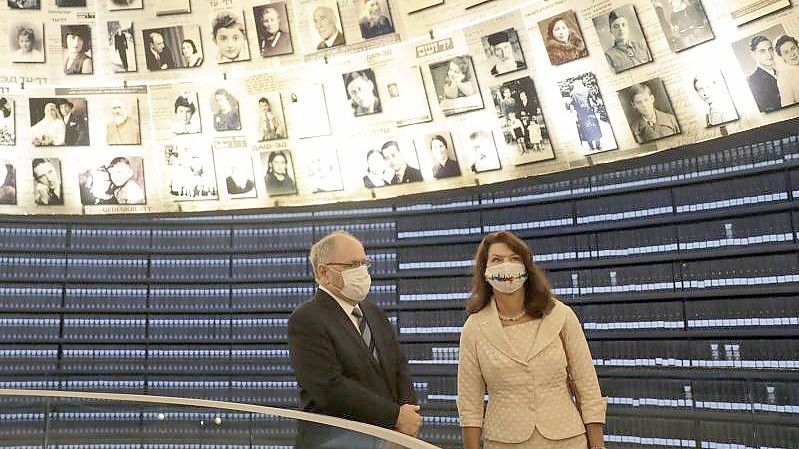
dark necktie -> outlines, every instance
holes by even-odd
[[[370,328],[362,311],[358,305],[352,310],[352,315],[357,319],[359,331],[360,332],[365,344],[369,350],[369,351],[375,360],[379,361],[377,352]]]

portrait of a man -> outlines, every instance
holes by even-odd
[[[673,52],[678,52],[713,39],[714,34],[701,0],[652,0],[652,1],[663,31]]]
[[[344,36],[336,2],[328,0],[314,7],[312,11],[312,23],[313,27],[312,36],[312,40],[317,42],[316,48],[319,50],[345,45],[346,41]]]
[[[645,82],[635,84],[619,92],[620,99],[633,135],[637,143],[641,144],[648,143],[663,138],[679,134],[681,130],[666,92],[664,82],[659,78],[655,78]]]
[[[422,174],[418,167],[418,158],[416,154],[415,148],[410,149],[406,149],[409,157],[412,152],[412,158],[407,157],[400,148],[400,144],[396,141],[392,140],[384,143],[380,149],[381,154],[393,174],[388,182],[392,185],[423,181]]]
[[[250,60],[249,46],[243,18],[229,11],[225,11],[218,14],[214,19],[212,23],[212,32],[213,40],[217,47],[217,63],[223,64],[233,62]]]
[[[64,204],[61,169],[61,164],[59,159],[51,158],[34,158],[32,164],[34,202],[36,205],[51,206]]]
[[[137,145],[141,144],[139,120],[138,101],[134,98],[127,101],[118,98],[111,101],[110,106],[110,110],[111,118],[107,124],[106,129],[106,143],[109,145]]]
[[[86,206],[128,204],[146,204],[146,198],[144,184],[144,175],[143,158],[139,156],[119,156],[101,161],[91,161],[81,169],[78,178],[80,190],[81,203]]]
[[[366,69],[349,73],[343,75],[344,83],[353,113],[355,117],[382,112],[381,104],[377,90],[377,86],[374,73],[372,69]]]
[[[708,70],[695,74],[692,79],[692,86],[697,96],[701,101],[705,125],[710,127],[734,121],[738,119],[738,114],[728,89],[725,81],[721,72],[717,70]]]
[[[635,9],[633,5],[629,4],[612,10],[609,14],[597,16],[593,20],[596,29],[605,52],[606,61],[617,74],[652,61],[652,57]]]
[[[153,71],[172,69],[176,67],[175,60],[172,50],[166,44],[163,32],[157,31],[152,31],[144,30],[146,62],[148,70]]]
[[[361,35],[364,39],[369,39],[392,33],[395,31],[388,5],[387,0],[357,0],[361,5],[359,24]]]
[[[265,58],[293,53],[293,47],[289,25],[287,7],[284,2],[277,2],[259,6],[253,7],[253,12],[256,23],[256,28],[261,56]]]
[[[481,39],[484,49],[489,58],[492,65],[490,72],[493,76],[498,76],[524,69],[527,67],[516,30],[512,28],[485,36]]]

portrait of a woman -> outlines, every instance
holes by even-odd
[[[185,67],[198,67],[202,64],[203,60],[203,56],[198,50],[196,45],[191,39],[187,39],[182,41],[181,48],[181,52],[185,63]]]
[[[60,146],[65,145],[66,133],[66,126],[63,119],[55,103],[49,102],[44,105],[43,117],[31,127],[30,133],[32,137],[32,144],[38,146]]]
[[[89,74],[93,73],[93,63],[91,55],[92,48],[91,41],[91,33],[88,25],[64,25],[62,28],[62,43],[64,50],[64,73],[68,75],[77,74]]]
[[[32,27],[23,25],[16,30],[16,39],[17,49],[12,52],[11,57],[11,61],[16,62],[45,62],[45,57],[43,51],[39,49],[42,45],[41,41],[37,41],[36,33]]]
[[[460,176],[461,172],[457,160],[450,157],[450,151],[448,141],[441,135],[435,135],[430,138],[429,147],[433,162],[433,174],[434,178],[439,179]]]
[[[268,154],[267,162],[267,169],[265,179],[267,194],[270,196],[294,194],[298,191],[292,177],[289,173],[289,158],[286,152],[282,151],[275,151]]]
[[[559,65],[588,56],[588,51],[577,24],[575,12],[569,11],[545,21],[546,25],[545,45],[552,65]]]

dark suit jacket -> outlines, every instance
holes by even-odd
[[[367,423],[388,428],[395,426],[400,404],[417,402],[409,377],[407,362],[384,312],[368,300],[361,302],[360,306],[370,327],[380,359],[379,363],[370,355],[361,335],[335,299],[322,290],[317,290],[315,297],[298,307],[288,320],[288,339],[292,366],[300,387],[300,402],[303,410]],[[298,431],[297,448],[328,446],[324,442],[336,439],[330,427],[300,425]]]
[[[403,177],[400,181],[400,183],[405,183],[422,181],[423,179],[422,175],[420,170],[409,166],[406,166]]]
[[[344,36],[340,31],[336,36],[332,44],[331,48],[333,47],[340,46],[345,44],[345,40]],[[321,50],[328,48],[326,45],[325,41],[321,41],[318,45],[316,49]]]
[[[165,46],[163,51],[160,55],[160,60],[156,60],[149,48],[149,46],[145,47],[146,63],[148,70],[153,71],[162,70],[161,67],[162,64],[166,64],[168,69],[173,69],[176,67],[174,58],[169,47]]]
[[[65,145],[70,146],[89,146],[89,141],[88,126],[86,118],[73,112],[69,117],[69,120],[65,122],[66,127],[65,134]]]
[[[759,67],[747,78],[750,89],[761,112],[769,112],[777,110],[781,108],[781,103],[777,79]]]

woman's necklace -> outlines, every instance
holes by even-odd
[[[505,321],[512,322],[517,321],[524,317],[527,313],[527,312],[528,311],[524,310],[523,311],[516,315],[508,317],[503,315],[498,311],[498,315],[500,319],[500,320]]]

